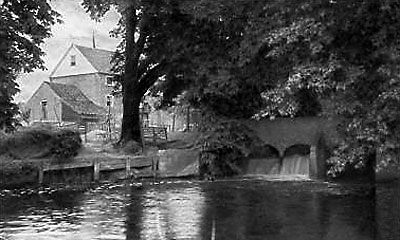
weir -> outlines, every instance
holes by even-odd
[[[243,172],[247,175],[277,175],[288,176],[292,175],[299,176],[310,177],[310,155],[293,154],[295,155],[286,156],[282,160],[278,157],[274,156],[263,158],[257,158],[248,160],[246,168]]]
[[[310,160],[311,146],[302,144],[298,144],[290,147],[285,150],[282,162],[280,174],[285,175],[303,175],[309,177],[310,171]]]
[[[309,176],[309,156],[299,155],[295,155],[293,156],[287,157],[283,159],[280,174],[283,175],[300,175]]]
[[[331,146],[335,146],[340,139],[336,130],[338,121],[334,119],[315,117],[305,117],[303,118],[282,118],[271,120],[254,120],[246,122],[247,126],[254,131],[254,132],[265,145],[260,148],[268,150],[264,151],[259,151],[244,162],[243,169],[243,174],[261,174],[270,175],[274,174],[283,175],[302,175],[307,176],[312,179],[325,179],[326,167],[326,160],[329,154],[327,150]]]

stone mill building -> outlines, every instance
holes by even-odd
[[[42,84],[28,101],[25,107],[31,111],[30,117],[31,123],[40,122],[52,123],[62,125],[69,123],[104,123],[109,120],[118,123],[122,116],[122,98],[114,96],[115,74],[111,72],[111,61],[113,52],[105,50],[93,48],[72,44],[67,50],[51,73],[48,80],[42,83]]]

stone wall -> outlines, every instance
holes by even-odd
[[[310,177],[316,179],[321,179],[325,177],[326,166],[326,162],[330,154],[329,150],[340,142],[340,137],[337,131],[337,127],[339,123],[340,119],[313,117],[307,117],[303,118],[280,118],[272,120],[248,121],[247,124],[265,144],[276,149],[279,153],[281,159],[285,158],[285,150],[295,145],[300,145],[304,144],[310,146]],[[378,167],[375,177],[377,181],[391,181],[394,179],[400,179],[400,171],[396,164],[390,164],[385,167]],[[384,156],[378,154],[376,163],[379,164]]]
[[[316,117],[305,117],[303,118],[280,118],[272,120],[249,121],[245,123],[257,133],[258,137],[265,142],[274,147],[282,154],[285,150],[291,146],[300,144],[317,145],[322,136],[327,146],[333,146],[338,142],[339,138],[336,129],[338,123],[337,119],[322,118]]]
[[[158,177],[181,177],[198,176],[199,172],[198,170],[199,164],[199,150],[183,149],[170,149],[166,150],[159,150],[157,155],[158,157]]]

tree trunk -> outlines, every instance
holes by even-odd
[[[135,141],[142,146],[143,146],[142,140],[141,119],[139,107],[142,98],[145,94],[148,88],[152,86],[156,80],[163,64],[159,64],[143,74],[139,69],[139,59],[144,50],[146,39],[148,35],[148,28],[149,18],[146,9],[141,9],[142,13],[140,17],[137,14],[137,2],[132,0],[133,1],[127,1],[128,6],[124,12],[126,23],[126,34],[125,38],[126,42],[125,49],[125,61],[123,81],[123,116],[120,143],[121,145],[130,141]],[[135,42],[135,33],[140,34]]]
[[[138,61],[142,49],[135,41],[134,35],[137,22],[136,9],[135,2],[131,2],[131,4],[124,12],[127,21],[126,28],[126,41],[125,56],[126,60],[125,65],[125,72],[123,78],[123,115],[120,144],[124,144],[130,141],[135,141],[142,146],[140,115],[139,108],[142,96],[141,91],[138,85],[139,76],[138,75]]]
[[[141,129],[140,116],[140,112],[139,108],[141,100],[141,97],[136,94],[124,94],[123,99],[123,115],[121,135],[120,142],[125,143],[133,140],[142,145]]]
[[[172,121],[172,132],[176,131],[175,130],[176,115],[174,111]]]

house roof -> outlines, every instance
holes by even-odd
[[[78,45],[74,45],[84,56],[90,63],[98,72],[107,73],[111,73],[112,64],[111,63],[112,57],[114,53],[114,52],[106,50],[100,49],[91,48]]]
[[[72,108],[72,110],[79,114],[88,115],[102,115],[106,114],[106,110],[92,102],[90,99],[85,96],[83,92],[73,85],[62,84],[50,82],[45,82],[45,84],[48,84],[51,89],[58,95],[65,104]]]

